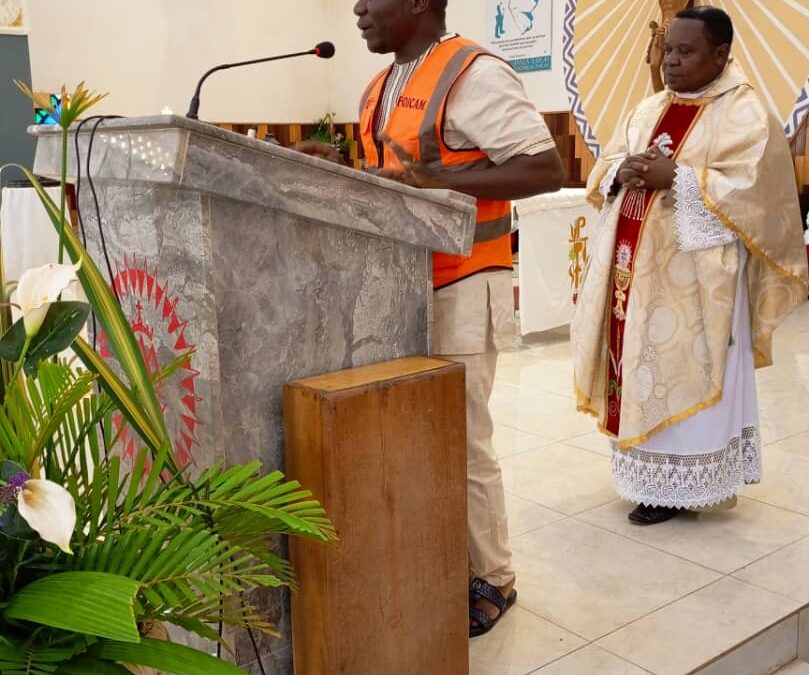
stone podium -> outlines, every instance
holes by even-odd
[[[185,118],[162,116],[104,121],[94,134],[87,123],[78,136],[81,171],[78,200],[90,253],[115,286],[151,370],[192,348],[192,361],[161,386],[160,395],[178,459],[203,468],[217,461],[237,463],[260,457],[266,470],[282,468],[282,384],[322,373],[403,357],[430,354],[431,296],[431,250],[468,254],[474,237],[474,199],[453,192],[419,190]],[[34,172],[56,178],[60,171],[60,138],[57,128],[34,127],[37,144]],[[259,640],[266,673],[288,673],[291,656],[287,640]],[[289,635],[288,599],[276,593],[270,607],[261,607],[285,637]],[[236,639],[237,662],[255,668],[254,650],[247,639]],[[77,165],[72,134],[68,175],[75,181]],[[88,152],[100,220],[87,179]],[[132,452],[134,441],[124,436],[122,453]],[[104,335],[99,335],[98,348],[104,353]]]

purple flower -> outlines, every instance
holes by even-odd
[[[30,475],[23,471],[20,471],[12,476],[4,486],[0,487],[0,507],[16,503],[19,492],[30,478]]]

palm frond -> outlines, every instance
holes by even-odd
[[[256,461],[224,470],[220,464],[210,467],[192,484],[185,482],[163,487],[156,499],[145,489],[139,499],[130,500],[120,514],[121,524],[142,522],[171,524],[183,520],[198,518],[203,513],[207,513],[211,523],[217,523],[224,537],[230,527],[240,531],[239,515],[246,517],[255,516],[246,520],[253,534],[258,534],[257,530],[261,525],[265,534],[289,534],[314,538],[323,541],[336,540],[336,533],[321,505],[313,499],[311,491],[302,489],[298,481],[288,481],[280,471],[260,476],[261,463]]]
[[[21,644],[11,641],[0,642],[0,673],[7,675],[52,675],[58,672],[60,665],[73,659],[75,655],[84,650],[84,644],[80,643],[66,647],[42,647],[32,643],[26,644]]]

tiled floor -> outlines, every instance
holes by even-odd
[[[758,373],[764,455],[763,484],[748,488],[733,511],[686,516],[651,528],[631,527],[625,518],[630,506],[617,500],[611,482],[608,445],[589,417],[576,413],[571,388],[572,371],[569,340],[564,329],[527,338],[521,349],[501,355],[492,405],[496,425],[495,442],[502,461],[519,595],[518,605],[491,634],[471,641],[472,675],[686,675],[749,639],[743,647],[731,655],[736,661],[706,667],[704,674],[756,675],[776,650],[785,654],[781,665],[794,659],[798,615],[782,620],[809,603],[809,306],[802,307],[775,336],[776,366]],[[783,673],[809,673],[809,665],[798,663],[787,666]]]

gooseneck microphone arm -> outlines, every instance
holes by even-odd
[[[186,117],[192,119],[198,119],[198,114],[200,103],[200,93],[203,84],[209,76],[216,72],[236,67],[247,66],[267,62],[310,55],[314,55],[320,58],[331,58],[335,53],[335,46],[330,42],[324,42],[317,45],[315,48],[305,51],[277,56],[256,59],[219,65],[208,70],[201,78],[198,83],[190,103]]]

